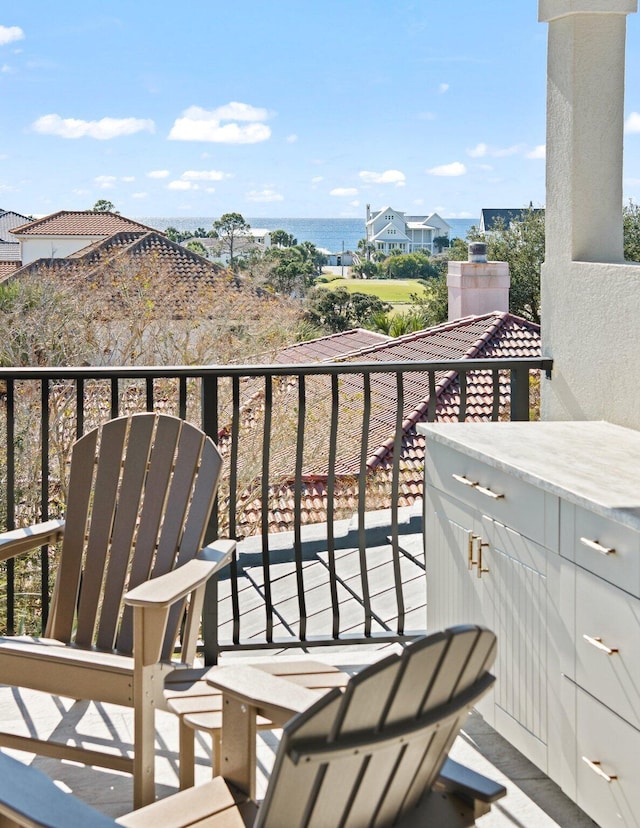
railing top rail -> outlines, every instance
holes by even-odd
[[[551,371],[554,361],[549,358],[528,357],[507,359],[482,359],[379,362],[342,362],[302,364],[275,364],[142,366],[24,367],[10,367],[0,368],[0,380],[55,379],[76,379],[80,378],[101,379],[126,378],[174,378],[179,377],[194,378],[212,376],[220,377],[329,375],[340,374],[444,371],[467,372],[479,370],[506,369],[521,367]]]

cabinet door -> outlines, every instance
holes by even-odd
[[[488,624],[484,614],[480,584],[475,572],[479,545],[479,516],[458,501],[436,490],[428,490],[430,513],[426,515],[425,549],[427,582],[427,631],[432,632],[457,624]]]
[[[494,697],[496,708],[496,728],[540,768],[547,772],[547,755],[549,711],[549,697],[553,692],[549,681],[557,684],[556,677],[548,670],[550,639],[555,627],[550,618],[548,565],[550,554],[545,548],[487,516],[482,519],[483,554],[481,563],[486,571],[482,574],[483,600],[488,626],[492,627],[498,637],[497,679]]]
[[[479,552],[479,542],[480,516],[467,506],[435,489],[427,487],[425,502],[425,544],[427,595],[427,630],[433,632],[459,624],[481,624],[493,629],[491,621],[487,618],[483,598],[482,580],[477,577],[477,564]],[[477,708],[490,725],[494,722],[493,690],[478,703]]]

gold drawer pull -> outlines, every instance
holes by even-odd
[[[616,548],[606,547],[598,542],[599,541],[589,539],[584,537],[580,537],[580,543],[593,550],[605,556],[615,554],[616,550],[614,549]]]
[[[603,770],[599,761],[593,760],[588,759],[586,756],[582,756],[582,759],[591,770],[599,776],[609,783],[617,779],[617,775],[609,775]]]
[[[480,493],[493,499],[500,499],[504,498],[504,494],[493,492],[490,488],[483,487],[477,482],[471,480],[464,476],[453,473],[452,476],[456,481],[471,488],[473,488]]]
[[[620,651],[616,648],[612,648],[604,644],[601,637],[592,637],[585,634],[584,633],[583,637],[585,641],[593,646],[598,649],[604,652],[608,655],[612,655]]]
[[[477,487],[478,483],[470,480],[463,476],[453,473],[452,476],[455,480],[469,487]]]

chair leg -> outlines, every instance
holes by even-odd
[[[180,717],[179,732],[179,773],[180,791],[194,786],[195,782],[194,766],[195,764],[195,732],[192,728],[185,724],[182,717]]]
[[[154,666],[138,668],[134,677],[134,763],[133,786],[133,808],[137,809],[154,801],[155,797],[155,712],[154,683]]]

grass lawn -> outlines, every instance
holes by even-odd
[[[415,293],[422,294],[422,289],[416,280],[372,280],[350,279],[337,279],[325,285],[318,286],[333,289],[344,287],[351,292],[358,292],[379,297],[383,301],[395,304],[410,302],[410,294]]]

